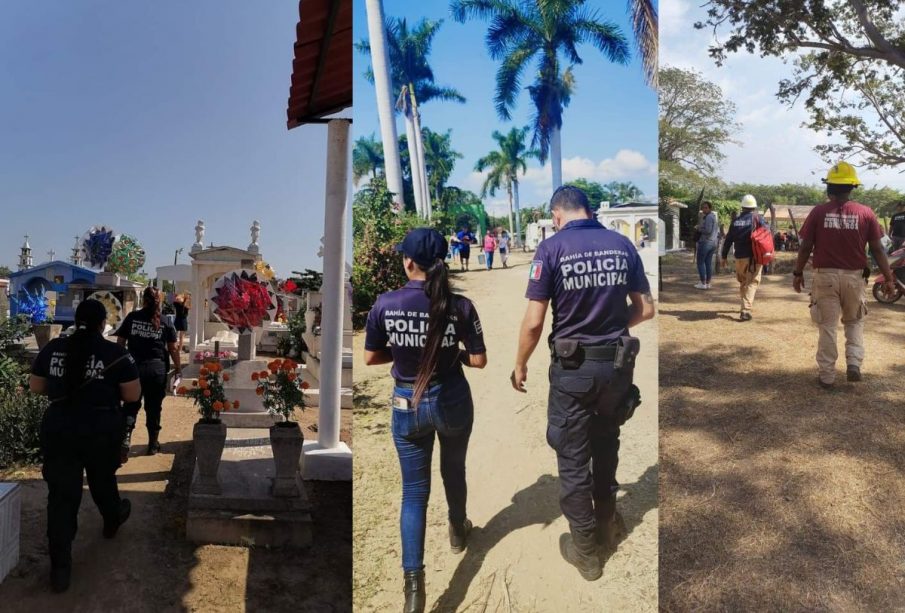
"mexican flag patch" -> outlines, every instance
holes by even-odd
[[[543,262],[535,260],[536,261],[532,261],[529,271],[529,280],[536,281],[540,279],[541,277]]]

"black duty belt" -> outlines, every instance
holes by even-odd
[[[581,345],[580,350],[583,359],[599,361],[612,361],[615,359],[618,345],[612,344],[611,345],[593,346],[589,346]],[[558,355],[557,356],[554,351],[554,357],[563,357]]]

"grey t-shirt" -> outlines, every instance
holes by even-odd
[[[705,241],[715,243],[718,241],[719,226],[716,213],[713,211],[704,216],[699,225],[699,229],[701,233],[700,241]]]

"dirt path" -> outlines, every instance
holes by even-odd
[[[668,611],[785,610],[853,611],[901,610],[905,584],[905,417],[903,399],[905,392],[905,303],[886,307],[869,298],[863,383],[844,383],[844,360],[837,364],[837,389],[827,393],[816,385],[816,328],[810,322],[807,296],[793,293],[789,274],[766,277],[755,300],[753,322],[738,323],[737,286],[732,276],[719,276],[710,292],[697,291],[690,257],[671,257],[665,265],[660,317],[661,395],[661,458],[660,604]]]
[[[612,610],[654,611],[657,606],[657,376],[656,325],[651,322],[636,329],[643,342],[636,376],[645,403],[623,430],[619,478],[623,486],[620,505],[631,534],[607,564],[601,580],[588,584],[558,554],[558,538],[569,528],[558,506],[558,484],[554,452],[545,443],[548,356],[542,343],[530,362],[527,396],[511,390],[509,379],[517,343],[518,327],[526,305],[524,293],[530,256],[518,253],[511,260],[510,270],[476,271],[456,276],[456,286],[476,303],[484,329],[489,361],[487,369],[467,372],[475,400],[475,424],[467,457],[469,493],[468,512],[476,527],[467,551],[459,556],[450,553],[446,531],[446,508],[439,472],[438,450],[435,450],[425,558],[429,607],[436,611],[569,611]],[[389,432],[391,383],[387,367],[356,367],[354,436],[356,441],[353,600],[357,611],[397,610],[401,604],[401,556],[398,522],[401,488],[397,459]],[[355,338],[356,360],[363,350],[363,334]]]
[[[121,611],[157,613],[175,611],[278,611],[345,612],[351,608],[351,487],[349,483],[306,482],[307,492],[313,501],[316,530],[314,546],[301,552],[225,546],[197,546],[185,540],[186,505],[193,462],[191,432],[198,415],[188,399],[167,397],[163,410],[162,453],[151,457],[143,455],[148,441],[142,413],[133,438],[132,457],[118,472],[121,493],[133,502],[133,514],[113,541],[101,538],[102,521],[86,488],[82,499],[78,532],[73,548],[74,568],[71,589],[63,595],[50,594],[47,582],[49,565],[46,543],[46,487],[36,467],[0,475],[0,479],[21,481],[24,487],[19,565],[0,586],[0,610],[27,613],[40,611],[112,613]],[[316,421],[316,407],[300,417],[307,437],[317,436],[306,427]],[[343,440],[349,441],[349,411],[343,411]]]

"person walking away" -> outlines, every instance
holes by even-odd
[[[503,230],[498,241],[498,248],[501,262],[504,268],[508,268],[508,257],[509,253],[510,237],[507,231]]]
[[[115,333],[121,346],[126,346],[138,365],[149,441],[146,455],[154,455],[160,451],[159,436],[162,406],[166,393],[166,380],[169,369],[169,359],[172,358],[175,369],[175,376],[181,379],[181,363],[180,354],[177,350],[177,335],[174,327],[161,320],[161,299],[159,291],[153,287],[148,287],[143,291],[142,309],[131,313],[125,317],[120,327]]]
[[[700,282],[693,287],[697,289],[709,289],[713,272],[713,257],[716,251],[719,238],[719,225],[716,213],[713,211],[711,202],[705,201],[702,205],[703,216],[697,228],[700,234],[697,246],[697,266]]]
[[[892,216],[890,221],[889,232],[892,243],[890,253],[899,250],[905,243],[905,199],[897,204],[897,210]]]
[[[488,229],[483,240],[483,249],[485,256],[485,261],[487,270],[491,270],[493,266],[493,259],[496,248],[496,240],[491,230]]]
[[[184,344],[184,338],[188,328],[188,316],[191,306],[191,295],[187,292],[184,294],[179,294],[175,296],[173,305],[175,313],[174,326],[178,334],[177,347],[177,352],[181,352]]]
[[[472,525],[466,514],[467,491],[465,461],[473,420],[473,402],[470,389],[462,367],[484,368],[487,361],[481,323],[474,306],[468,298],[452,293],[444,260],[448,248],[442,236],[431,228],[417,228],[408,233],[398,249],[403,255],[402,264],[409,282],[400,289],[379,295],[368,315],[365,342],[365,365],[392,364],[392,375],[395,380],[392,405],[392,435],[399,459],[402,476],[401,532],[404,579],[404,613],[420,613],[425,609],[424,553],[427,507],[431,483],[431,461],[435,437],[440,441],[440,470],[447,499],[450,547],[455,554],[464,551]]]
[[[90,493],[104,520],[103,537],[112,539],[131,513],[131,501],[120,497],[115,472],[128,459],[128,436],[126,430],[126,416],[131,414],[133,424],[141,392],[137,367],[128,352],[102,337],[108,314],[102,302],[88,298],[78,305],[75,315],[75,331],[70,337],[53,339],[40,352],[33,363],[29,384],[32,392],[49,396],[50,403],[41,420],[40,439],[43,459],[42,474],[48,486],[47,513],[47,534],[51,564],[50,582],[53,592],[64,592],[70,585],[72,565],[72,542],[76,534],[83,484],[83,473],[86,473]]]
[[[884,290],[888,293],[896,292],[895,281],[881,241],[883,231],[872,209],[850,199],[852,191],[860,185],[855,169],[847,162],[840,162],[829,170],[826,179],[828,202],[817,206],[810,212],[799,231],[800,245],[797,261],[793,273],[793,288],[799,294],[804,286],[803,271],[813,250],[813,273],[810,304],[810,313],[819,330],[816,358],[819,385],[825,389],[833,388],[835,380],[835,364],[838,356],[836,333],[840,318],[844,326],[847,381],[853,382],[862,381],[861,368],[865,354],[863,333],[864,319],[867,313],[863,272],[868,265],[866,251],[868,245],[886,281]]]
[[[469,227],[466,224],[457,234],[457,238],[459,245],[459,252],[461,263],[461,270],[465,271],[469,271],[470,246],[477,243],[475,235],[471,232]]]
[[[757,202],[753,195],[748,194],[743,197],[741,202],[742,212],[732,222],[725,238],[722,249],[721,259],[724,267],[728,265],[727,259],[730,249],[734,246],[736,277],[739,283],[739,291],[741,300],[740,321],[750,321],[752,317],[752,310],[756,292],[761,280],[763,266],[754,262],[751,241],[751,235],[755,223],[765,224],[764,220],[757,212]]]
[[[603,574],[599,554],[613,552],[624,527],[616,510],[617,470],[620,428],[640,403],[640,392],[633,383],[634,361],[639,349],[638,340],[628,335],[630,328],[654,316],[653,300],[640,256],[631,240],[604,227],[593,216],[586,194],[575,186],[562,186],[554,192],[550,204],[556,234],[539,244],[530,268],[526,296],[529,302],[520,330],[517,354],[511,381],[516,391],[525,392],[528,361],[540,338],[548,306],[552,303],[553,323],[549,342],[552,352],[549,380],[547,443],[556,451],[560,484],[560,505],[571,532],[560,537],[560,552],[565,560],[576,567],[585,580],[595,580]]]
[[[449,246],[453,264],[461,265],[460,256],[459,258],[460,246],[457,236],[456,232],[454,232],[450,235],[449,242]]]

